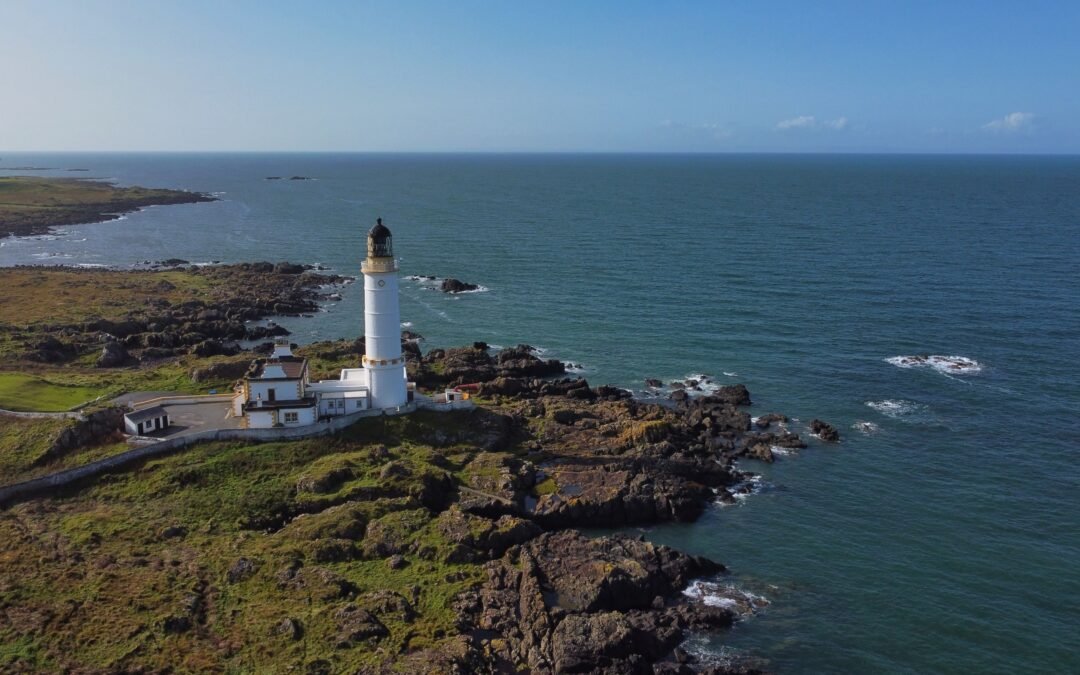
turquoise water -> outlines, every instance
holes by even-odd
[[[69,227],[59,237],[1,241],[0,263],[123,264],[174,256],[197,262],[269,259],[322,263],[342,273],[357,273],[366,229],[381,215],[393,231],[403,273],[451,276],[484,285],[487,291],[450,297],[403,281],[402,316],[435,347],[481,340],[504,345],[526,341],[583,366],[589,381],[641,388],[644,377],[680,378],[697,372],[748,384],[758,413],[779,410],[806,422],[815,415],[834,423],[845,437],[837,447],[816,445],[769,467],[746,464],[764,475],[761,491],[733,507],[715,507],[694,525],[649,528],[648,537],[723,561],[735,572],[731,583],[769,598],[770,607],[719,640],[696,640],[696,650],[750,652],[781,672],[1059,672],[1080,670],[1080,472],[1076,467],[1080,426],[1080,158],[867,156],[5,155],[0,166],[85,167],[86,173],[44,172],[223,193],[218,203],[149,209],[117,222]],[[359,335],[362,323],[359,285],[316,318],[289,321],[299,341]],[[962,356],[979,362],[978,373],[959,374],[892,365],[887,358],[922,353]],[[265,181],[267,175],[310,175],[313,181]]]

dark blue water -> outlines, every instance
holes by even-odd
[[[357,272],[366,229],[381,215],[393,230],[403,273],[451,276],[482,284],[487,292],[448,297],[414,282],[403,282],[402,316],[433,345],[529,342],[583,366],[589,380],[639,388],[648,375],[670,380],[698,372],[751,388],[758,413],[779,410],[806,422],[816,415],[834,423],[845,436],[837,447],[816,446],[763,468],[763,490],[735,507],[716,507],[694,525],[651,528],[649,537],[713,557],[732,567],[734,584],[769,598],[770,607],[718,640],[694,640],[698,651],[754,653],[780,672],[1060,672],[1080,669],[1080,470],[1080,158],[856,156],[5,155],[2,164],[90,168],[87,174],[129,183],[220,192],[218,203],[148,209],[119,222],[69,227],[57,238],[2,240],[0,263],[124,264],[174,256],[197,262],[267,259],[320,262],[344,273]],[[317,318],[290,322],[300,340],[358,335],[362,319],[358,286]],[[960,355],[979,364],[965,373],[896,366],[885,359],[914,354]],[[314,181],[265,181],[264,175],[310,175]]]

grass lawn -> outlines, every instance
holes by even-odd
[[[0,408],[17,411],[50,412],[68,410],[76,406],[94,399],[102,393],[99,389],[80,386],[68,386],[56,384],[31,376],[18,373],[0,373]]]

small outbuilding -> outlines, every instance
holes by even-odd
[[[159,405],[127,413],[124,417],[125,431],[132,435],[143,435],[169,427],[171,421],[164,406]]]

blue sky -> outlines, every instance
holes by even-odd
[[[1080,152],[1080,2],[525,2],[160,2],[5,0],[0,8],[0,150],[630,151],[721,152]]]

